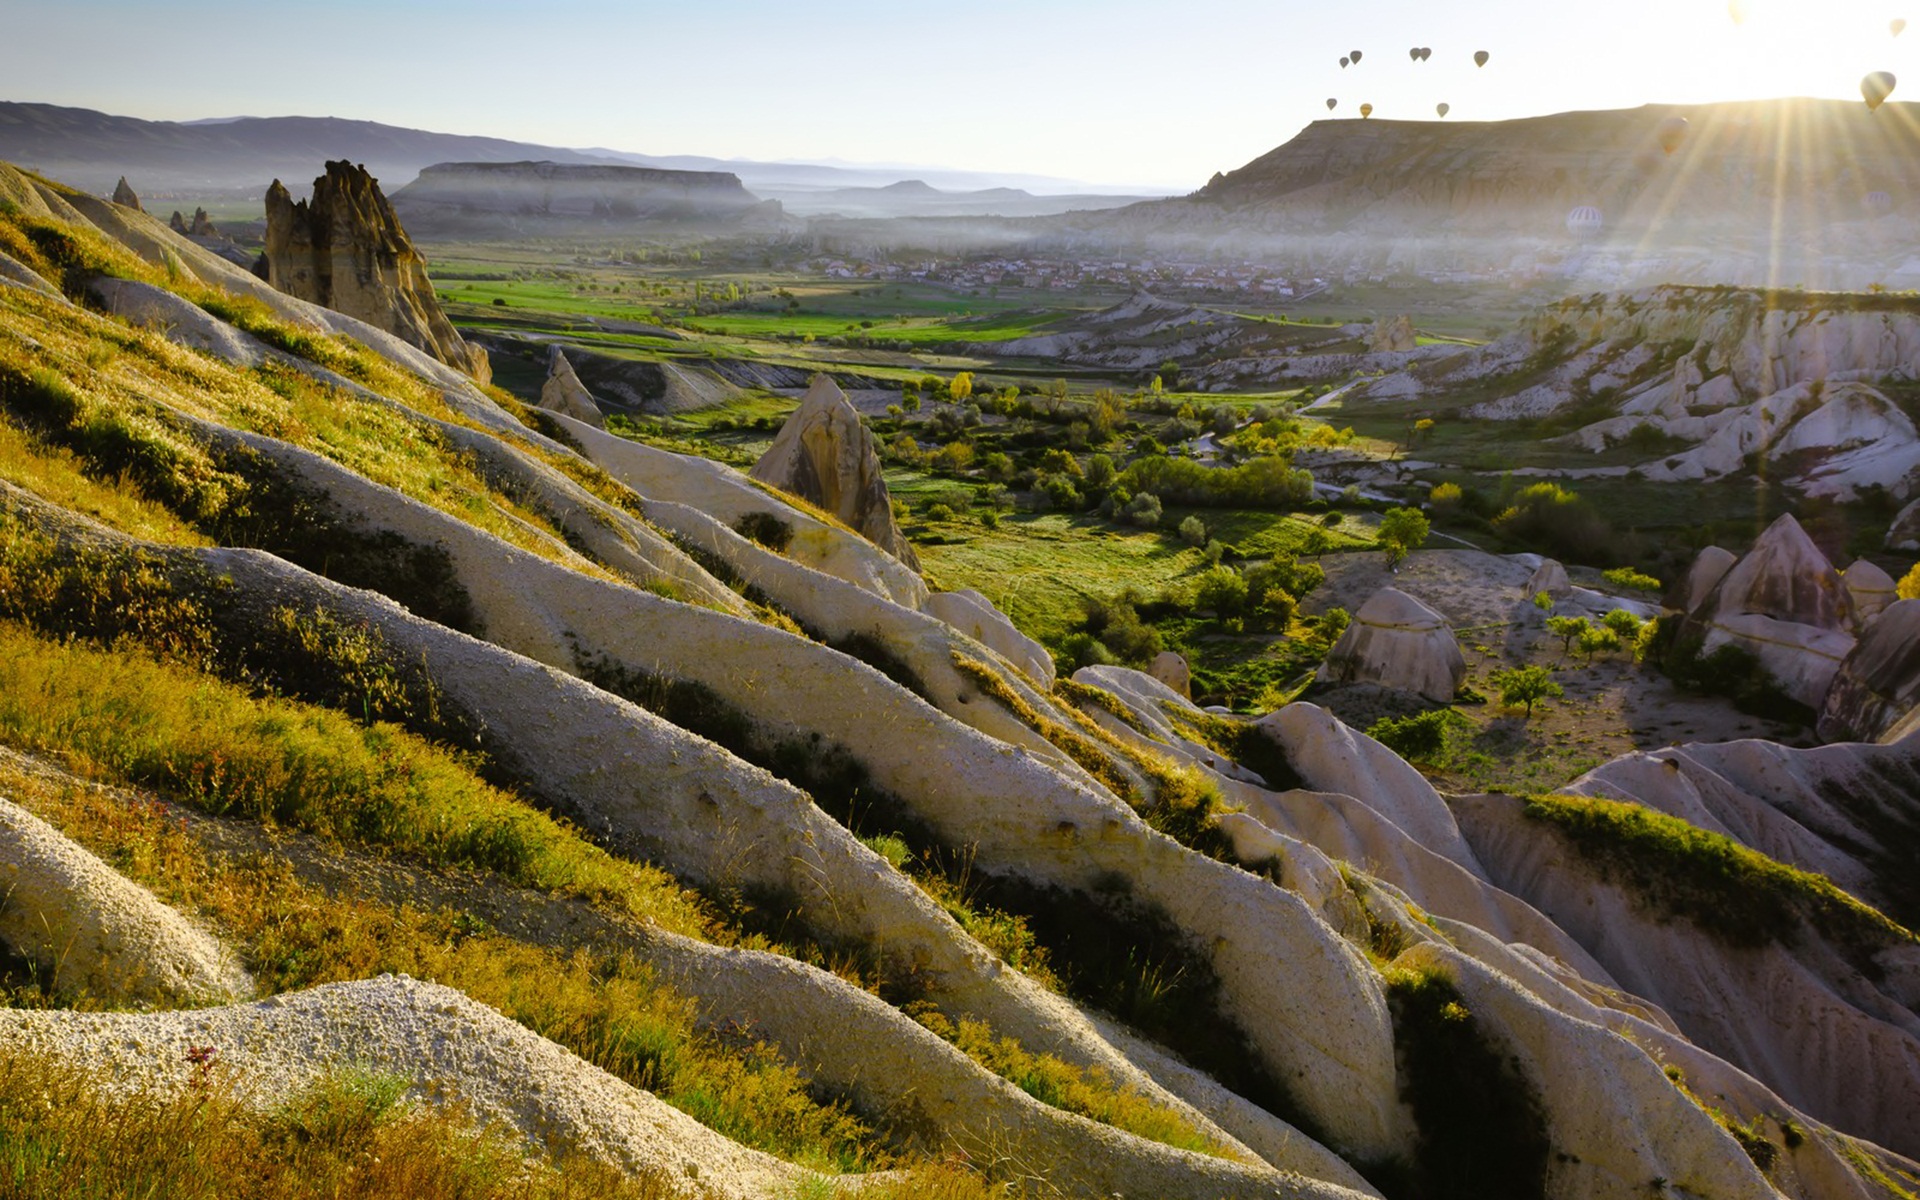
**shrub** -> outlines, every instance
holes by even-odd
[[[1898,582],[1896,586],[1896,594],[1899,599],[1920,599],[1920,563],[1916,563]]]
[[[791,543],[794,533],[792,525],[775,514],[767,512],[750,512],[741,516],[735,524],[735,530],[745,537],[776,552],[784,552]]]
[[[1308,472],[1293,468],[1289,459],[1278,456],[1262,457],[1230,468],[1211,468],[1189,459],[1155,454],[1135,459],[1119,477],[1131,492],[1149,491],[1175,503],[1200,507],[1260,507],[1286,509],[1300,506],[1312,498],[1313,479]]]
[[[1344,607],[1335,606],[1326,610],[1318,619],[1322,638],[1330,644],[1336,642],[1344,633],[1351,623],[1351,615]]]
[[[1208,538],[1208,531],[1204,522],[1196,516],[1190,515],[1182,520],[1178,528],[1178,535],[1180,539],[1190,545],[1198,547],[1206,545]]]
[[[1128,523],[1141,528],[1153,528],[1158,526],[1162,518],[1163,510],[1159,497],[1150,492],[1141,492],[1134,495],[1121,510],[1121,518]]]
[[[1434,709],[1400,719],[1382,718],[1367,728],[1367,734],[1410,762],[1431,764],[1440,760],[1446,751],[1448,736],[1453,730],[1471,725],[1467,719],[1449,709]]]
[[[1638,616],[1626,609],[1615,609],[1608,612],[1602,622],[1605,627],[1614,633],[1624,642],[1631,642],[1640,636],[1643,622]]]
[[[1609,524],[1576,493],[1552,483],[1542,482],[1531,485],[1521,491],[1510,506],[1493,519],[1494,528],[1504,536],[1526,545],[1538,548],[1566,561],[1591,561],[1596,554],[1606,552],[1614,543],[1613,533]]]
[[[1544,699],[1564,696],[1564,689],[1552,679],[1551,674],[1546,668],[1534,665],[1497,671],[1490,676],[1490,681],[1498,691],[1501,703],[1507,707],[1524,706],[1529,719],[1535,704]]]
[[[1659,579],[1642,573],[1631,567],[1621,567],[1605,571],[1602,578],[1619,588],[1658,595],[1663,588]]]
[[[963,472],[973,465],[975,457],[974,447],[970,443],[957,441],[944,446],[931,458],[931,465],[937,469],[953,473]]]
[[[1462,490],[1459,485],[1451,482],[1444,482],[1431,489],[1430,502],[1436,510],[1451,511],[1459,506],[1462,500]]]
[[[1245,577],[1230,567],[1219,566],[1202,573],[1196,584],[1195,604],[1198,608],[1212,611],[1222,617],[1239,615],[1247,605],[1248,585]]]
[[[1043,478],[1040,483],[1040,490],[1052,507],[1069,511],[1078,510],[1082,504],[1082,497],[1071,479],[1063,475],[1051,475]],[[1154,515],[1156,523],[1158,518],[1158,507],[1156,502]]]
[[[935,523],[944,523],[952,521],[954,517],[954,510],[946,504],[937,502],[928,506],[924,513],[927,521]]]
[[[1551,594],[1544,590],[1535,594],[1532,599],[1532,604],[1540,611],[1550,613],[1556,604]]]
[[[1606,626],[1589,626],[1578,634],[1575,645],[1589,662],[1598,654],[1607,653],[1619,650],[1622,646],[1622,639],[1614,629]]]
[[[1085,476],[1088,486],[1098,489],[1110,486],[1117,477],[1118,472],[1112,458],[1105,454],[1093,454],[1085,467]]]

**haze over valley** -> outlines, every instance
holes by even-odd
[[[952,12],[835,4],[385,6],[328,13],[87,1],[0,10],[17,48],[0,119],[0,1191],[9,1195],[627,1197],[703,1200],[1644,1200],[1914,1200],[1920,1186],[1920,110],[1901,89],[1920,41],[1896,5],[1631,0],[1587,12],[1502,0],[1350,10],[1207,0],[1189,9],[1066,0]]]

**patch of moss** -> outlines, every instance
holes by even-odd
[[[1728,946],[1752,949],[1772,944],[1793,945],[1808,928],[1830,941],[1871,978],[1879,973],[1872,954],[1885,947],[1916,941],[1914,934],[1820,876],[1777,862],[1733,840],[1637,805],[1571,796],[1541,796],[1526,802],[1525,816],[1551,826],[1608,880],[1622,884],[1641,905],[1662,919],[1684,919]]]
[[[1516,1066],[1491,1043],[1449,978],[1440,972],[1399,969],[1386,973],[1387,994],[1394,1025],[1400,1095],[1412,1109],[1420,1131],[1413,1164],[1398,1171],[1376,1171],[1376,1180],[1392,1200],[1544,1200],[1551,1145],[1544,1111]]]

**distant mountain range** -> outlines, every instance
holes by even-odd
[[[695,156],[655,156],[599,148],[573,149],[476,136],[447,134],[330,117],[236,117],[165,123],[39,103],[0,102],[0,158],[92,191],[107,193],[124,174],[140,193],[189,200],[263,193],[270,180],[280,177],[297,196],[330,158],[365,164],[390,194],[408,184],[426,167],[440,163],[498,163],[540,161],[567,164],[636,165],[659,169],[733,174],[759,198],[798,202],[796,211],[838,211],[845,215],[902,215],[877,202],[856,214],[859,196],[844,197],[836,206],[818,207],[810,197],[821,192],[861,192],[915,178],[926,186],[974,192],[1027,188],[971,201],[949,190],[918,211],[944,215],[988,213],[1030,215],[1130,201],[1141,196],[1110,196],[1121,189],[1060,179],[917,167],[877,167],[728,160]],[[1034,200],[1033,191],[1054,193],[1047,201]]]

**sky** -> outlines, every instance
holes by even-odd
[[[1337,118],[1371,102],[1377,119],[1433,119],[1436,102],[1451,104],[1448,120],[1490,120],[1582,109],[1798,95],[1856,99],[1863,74],[1883,69],[1911,79],[1920,99],[1920,0],[1371,0],[696,0],[341,0],[301,5],[239,0],[0,0],[0,28],[7,31],[0,99],[69,105],[164,121],[256,114],[333,116],[565,146],[748,159],[937,165],[1188,191],[1286,141],[1338,99]],[[1916,26],[1895,38],[1888,22],[1906,14]],[[1413,46],[1433,48],[1427,63],[1408,60]],[[1338,58],[1356,48],[1363,61],[1342,70]]]

